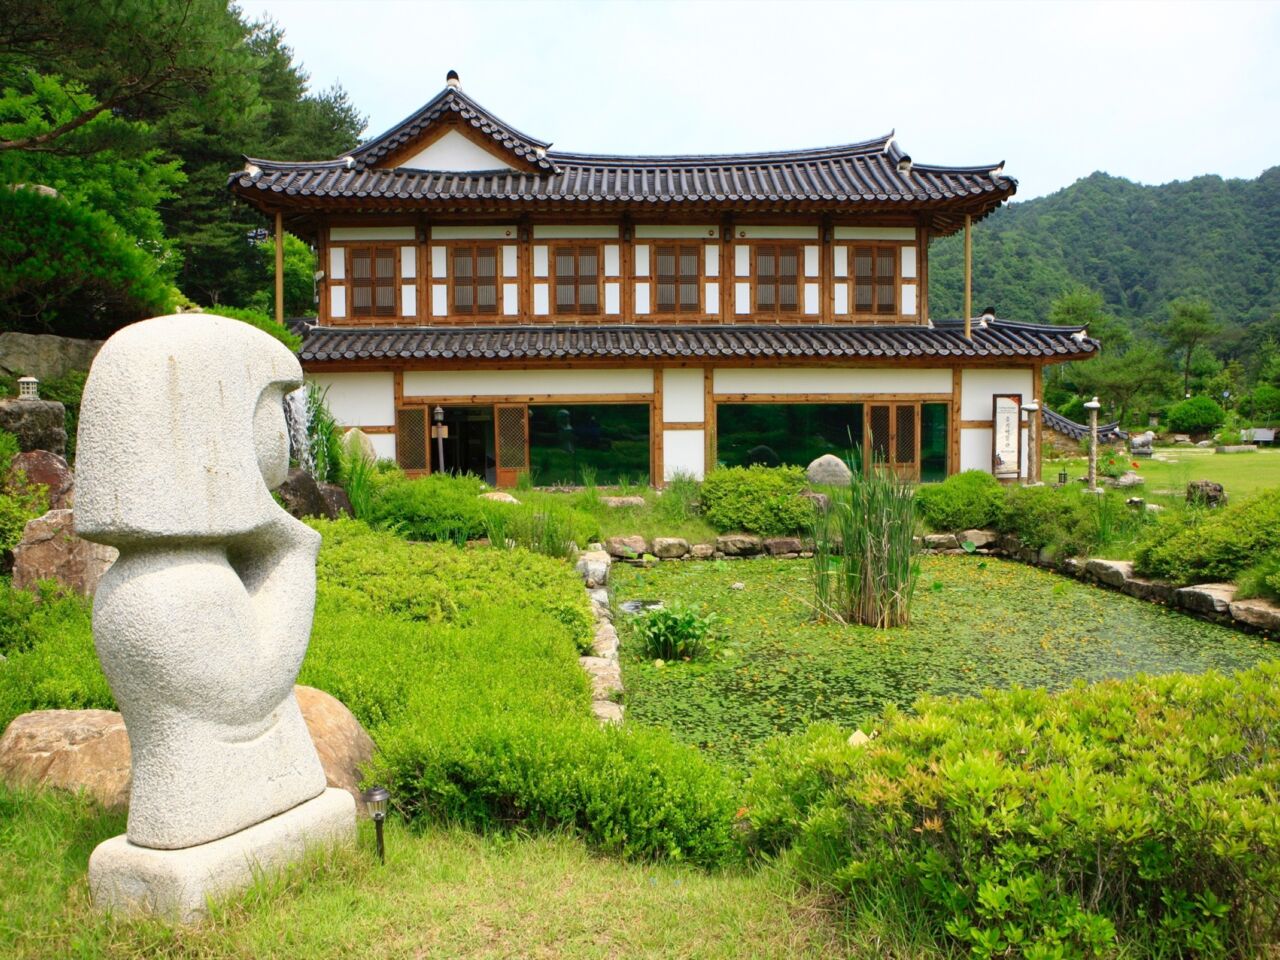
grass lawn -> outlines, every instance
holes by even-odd
[[[830,720],[854,728],[889,705],[907,706],[923,694],[976,694],[985,688],[1015,685],[1061,688],[1078,679],[1089,681],[1147,672],[1234,670],[1280,655],[1280,645],[1017,563],[973,557],[925,557],[909,627],[886,632],[811,622],[807,563],[773,560],[665,563],[646,569],[615,564],[612,581],[614,604],[634,598],[698,604],[717,615],[725,642],[722,656],[706,661],[657,667],[629,650],[628,614],[619,613],[628,722],[658,725],[732,763],[741,763],[751,748],[774,733],[797,731],[813,720]]]
[[[204,925],[176,930],[157,922],[108,920],[97,916],[89,905],[85,863],[95,843],[124,830],[123,816],[103,814],[86,801],[60,793],[17,793],[0,788],[0,956],[13,960],[44,958],[311,958],[688,957],[693,958],[874,956],[895,937],[866,917],[856,933],[832,903],[795,887],[777,867],[709,873],[687,866],[631,864],[590,854],[580,842],[563,836],[485,836],[459,829],[434,828],[417,834],[389,821],[385,867],[372,857],[372,825],[363,821],[358,850],[325,853],[218,906]],[[930,956],[909,944],[893,948],[896,957]]]
[[[1264,448],[1255,453],[1217,454],[1210,448],[1184,447],[1156,448],[1154,458],[1138,461],[1138,471],[1145,479],[1145,485],[1132,493],[1157,502],[1164,499],[1184,499],[1186,484],[1192,480],[1209,480],[1222,483],[1230,498],[1244,499],[1262,490],[1280,485],[1280,449]],[[1044,460],[1042,473],[1046,482],[1055,482],[1059,470],[1065,468],[1073,479],[1087,473],[1087,461],[1084,457],[1066,460]]]
[[[544,508],[551,505],[568,506],[590,514],[597,520],[601,538],[638,534],[651,541],[656,536],[685,538],[689,543],[713,543],[718,533],[703,518],[677,501],[679,494],[673,497],[671,491],[659,492],[647,487],[631,486],[620,488],[599,488],[595,491],[538,489],[508,491],[522,502]],[[641,496],[647,501],[644,507],[610,507],[603,504],[600,497]]]

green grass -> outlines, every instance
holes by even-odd
[[[717,533],[701,516],[679,516],[664,508],[663,494],[648,488],[601,488],[594,492],[578,490],[574,491],[530,490],[510,492],[520,501],[538,507],[567,505],[590,514],[598,520],[601,538],[638,534],[651,541],[655,536],[684,538],[690,543],[714,543]],[[600,496],[644,496],[646,507],[609,507],[599,502]]]
[[[777,867],[708,873],[683,865],[635,865],[592,855],[583,844],[565,836],[484,835],[442,827],[415,834],[393,820],[388,823],[386,866],[379,866],[372,854],[372,825],[362,821],[357,850],[320,851],[285,875],[261,879],[252,889],[216,905],[208,921],[180,930],[155,921],[129,921],[98,917],[90,907],[85,869],[92,846],[124,829],[123,816],[104,814],[87,801],[65,794],[12,792],[0,786],[0,955],[9,960],[56,958],[289,958],[411,958],[587,957],[816,958],[843,955],[937,956],[909,943],[868,914],[854,927],[832,902],[798,887]]]
[[[1131,491],[1131,495],[1142,496],[1155,503],[1184,498],[1186,484],[1192,480],[1210,480],[1223,484],[1230,499],[1242,499],[1280,484],[1280,449],[1264,448],[1255,453],[1231,454],[1215,454],[1211,448],[1181,447],[1157,448],[1153,458],[1138,460],[1137,472],[1145,478],[1144,486]],[[1068,460],[1044,460],[1042,474],[1046,482],[1056,482],[1057,472],[1065,467],[1072,478],[1084,476],[1087,471],[1087,460],[1082,457]]]
[[[658,667],[629,654],[628,614],[620,614],[628,722],[659,726],[733,764],[741,764],[750,750],[770,735],[796,731],[815,720],[832,720],[849,729],[869,720],[888,704],[908,706],[921,694],[975,694],[988,687],[1037,686],[1059,689],[1078,679],[1088,681],[1147,672],[1234,670],[1280,655],[1280,645],[1016,563],[973,557],[925,557],[909,627],[885,631],[813,622],[807,563],[793,561],[757,560],[659,564],[648,569],[614,565],[614,604],[630,599],[657,599],[695,604],[716,615],[724,636],[722,656],[711,660]]]

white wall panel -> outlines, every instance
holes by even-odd
[[[503,283],[503,312],[505,316],[518,315],[519,309],[518,284],[514,283]]]
[[[448,302],[447,285],[443,284],[434,284],[432,287],[432,302],[431,309],[432,315],[440,317],[447,316],[448,310]]]
[[[703,369],[674,368],[665,370],[663,374],[663,382],[662,417],[664,422],[675,423],[691,423],[704,421],[705,393]]]
[[[760,225],[756,226],[742,225],[735,228],[735,236],[751,239],[802,239],[817,240],[819,236],[818,226],[788,225]]]
[[[586,224],[572,224],[568,225],[534,225],[533,230],[534,239],[567,239],[618,238],[620,231],[618,225]]]
[[[912,279],[917,277],[917,255],[916,247],[912,246],[904,246],[901,251],[901,274],[904,279]]]
[[[330,316],[334,318],[345,318],[347,314],[346,311],[346,290],[345,286],[339,285],[330,286]]]
[[[903,284],[901,289],[902,291],[902,313],[908,316],[917,314],[917,286],[914,284]]]
[[[635,275],[639,277],[648,277],[650,268],[650,247],[646,244],[641,244],[634,247],[635,257]]]
[[[734,246],[735,276],[742,277],[750,277],[750,246],[738,244]]]
[[[614,282],[604,283],[604,312],[609,315],[616,315],[621,312],[620,297],[620,283]]]
[[[618,244],[606,244],[603,249],[604,253],[604,275],[608,277],[615,277],[619,275],[620,271],[620,250]]]
[[[834,297],[834,312],[838,315],[845,315],[849,312],[848,295],[848,286],[844,283],[837,283],[833,289]]]
[[[457,226],[433,226],[430,235],[432,240],[511,239],[517,235],[517,227],[513,225],[461,225]]]
[[[951,394],[951,373],[949,369],[893,368],[806,369],[802,368],[721,368],[714,371],[714,392],[720,394],[760,393],[765,394],[803,394],[826,393],[847,394],[910,393]]]
[[[975,469],[991,472],[992,448],[992,429],[967,428],[960,431],[960,462],[959,467],[960,471]]]
[[[545,245],[533,245],[533,275],[536,277],[548,277],[548,247]]]
[[[651,393],[653,388],[653,374],[651,369],[630,368],[626,369],[594,369],[473,370],[405,371],[404,376],[404,392],[406,396],[447,397],[486,396],[545,396],[595,394],[602,395]]]
[[[705,299],[704,306],[704,312],[710,315],[718,315],[720,312],[720,286],[719,282],[709,281],[704,284],[704,288]]]
[[[447,171],[479,171],[503,169],[512,169],[511,165],[497,154],[482,147],[457,130],[450,130],[421,150],[396,165],[401,168]]]
[[[704,247],[704,273],[706,277],[717,277],[719,273],[720,249],[718,244],[706,244]]]
[[[806,245],[804,248],[804,275],[807,277],[819,277],[820,247],[816,245]]]
[[[735,284],[735,312],[738,314],[750,314],[752,305],[751,300],[751,289],[749,283],[739,282]]]
[[[502,275],[505,277],[516,277],[518,273],[518,247],[513,244],[509,244],[502,247]]]
[[[329,270],[328,275],[330,280],[345,280],[345,267],[346,251],[345,247],[331,247],[329,250]]]
[[[838,226],[833,229],[835,240],[848,239],[881,240],[915,240],[915,229],[911,227],[860,227]]]
[[[804,284],[804,311],[806,315],[815,315],[819,313],[820,293],[820,285],[817,283],[808,282]]]
[[[650,313],[650,286],[648,282],[639,282],[635,284],[635,313],[639,315],[646,315]]]
[[[335,241],[401,240],[416,240],[415,226],[411,225],[399,226],[338,227],[330,228],[330,240]]]
[[[439,245],[435,245],[431,247],[431,264],[432,276],[437,279],[447,277],[448,273],[448,266],[447,247]]]
[[[991,420],[993,413],[993,395],[1020,394],[1024,403],[1031,397],[1032,385],[1032,372],[1030,368],[986,369],[971,368],[962,371],[961,420]]]
[[[549,285],[545,283],[533,284],[534,313],[538,315],[547,315],[549,312]]]
[[[391,426],[395,424],[394,375],[390,372],[349,372],[345,373],[308,373],[306,378],[327,390],[326,404],[336,420],[344,426]]]
[[[705,447],[704,430],[664,430],[662,434],[663,452],[663,468],[664,480],[669,480],[678,474],[691,474],[698,480],[703,479],[705,471]]]
[[[702,238],[709,237],[714,238],[719,236],[719,228],[709,224],[702,225],[670,224],[636,224],[635,229],[635,237],[640,238]]]
[[[403,246],[400,249],[400,262],[401,278],[405,280],[416,278],[417,247]]]
[[[417,313],[416,293],[417,291],[416,285],[412,284],[401,284],[401,315],[405,317],[415,317]]]
[[[836,245],[832,247],[833,259],[833,276],[839,278],[844,278],[848,276],[848,248],[843,245]]]
[[[371,434],[369,438],[378,459],[396,460],[396,438],[394,434]]]

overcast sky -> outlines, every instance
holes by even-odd
[[[683,153],[770,150],[854,142],[896,129],[899,143],[919,163],[970,165],[1005,160],[1023,199],[1055,191],[1098,169],[1152,184],[1209,173],[1250,178],[1280,162],[1280,1],[1220,0],[1213,2],[805,2],[794,0],[657,2],[408,2],[404,0],[243,0],[248,16],[275,18],[318,89],[340,82],[369,119],[366,137],[390,127],[437,94],[450,67],[460,72],[464,91],[516,128],[565,150],[622,153]]]

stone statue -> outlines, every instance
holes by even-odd
[[[114,906],[136,906],[117,875],[144,859],[151,874],[157,862],[168,864],[169,878],[147,894],[147,911],[186,914],[164,883],[178,883],[186,899],[239,882],[224,865],[212,871],[206,849],[195,875],[183,875],[183,860],[156,860],[159,853],[213,845],[311,802],[333,810],[307,810],[330,834],[338,821],[355,823],[349,794],[326,790],[325,776],[292,691],[312,630],[319,535],[279,507],[269,492],[285,480],[290,460],[283,397],[302,383],[301,366],[289,350],[270,336],[234,319],[191,314],[147,320],[121,330],[101,348],[86,383],[78,438],[76,528],[81,537],[116,547],[121,555],[100,582],[93,609],[95,646],[130,735],[133,771],[127,831],[129,853],[104,866],[104,849],[126,838],[115,838],[95,850],[90,872],[95,897]],[[294,845],[309,828],[301,822],[282,825]],[[231,860],[254,853],[232,843]]]

